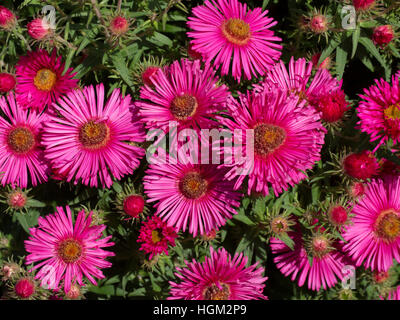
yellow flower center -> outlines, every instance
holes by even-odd
[[[190,172],[185,175],[181,180],[179,185],[180,189],[180,190],[185,197],[191,199],[197,199],[201,197],[205,194],[207,190],[208,184],[207,180],[202,177],[199,173],[195,172]]]
[[[230,18],[223,23],[222,28],[222,32],[226,39],[230,42],[237,45],[241,46],[247,44],[249,40],[251,35],[250,28],[249,24],[240,19],[236,18]]]
[[[77,261],[81,257],[82,253],[82,248],[81,244],[77,241],[73,239],[67,239],[69,240],[65,240],[59,244],[58,249],[57,249],[59,257],[66,263],[73,263]]]
[[[375,223],[375,234],[380,238],[387,242],[391,242],[395,240],[400,234],[400,215],[391,209],[381,212],[377,219]]]
[[[226,284],[221,284],[222,290],[218,288],[216,284],[212,284],[212,285],[205,289],[203,293],[203,296],[204,300],[229,300],[230,296],[230,289],[228,285]]]
[[[35,85],[37,89],[44,91],[51,91],[56,83],[57,79],[57,76],[52,70],[45,68],[38,71],[34,79],[34,85]]]
[[[194,96],[186,94],[184,95],[175,97],[171,104],[170,109],[171,112],[176,119],[181,120],[185,120],[190,117],[194,115],[197,109],[198,105],[197,100]]]
[[[384,114],[387,119],[390,119],[395,120],[400,119],[400,102],[394,105],[391,105],[384,110]]]
[[[152,233],[152,241],[155,245],[156,244],[162,240],[161,233],[159,230],[153,230]]]
[[[92,120],[83,125],[80,129],[79,134],[79,139],[83,146],[89,149],[98,149],[106,145],[110,139],[110,128],[103,122],[96,122]]]
[[[286,138],[286,133],[284,129],[280,127],[274,125],[266,124],[258,124],[254,129],[254,144],[255,152],[260,155],[264,156],[272,152],[283,144]]]
[[[8,135],[8,141],[7,141],[10,148],[15,152],[21,154],[26,153],[34,148],[35,144],[35,137],[31,130],[27,128],[22,127],[18,127],[11,130]]]

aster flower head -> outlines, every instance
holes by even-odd
[[[345,265],[349,264],[338,243],[335,242],[324,234],[318,232],[310,238],[308,242],[304,241],[302,234],[299,229],[296,231],[288,233],[295,245],[293,250],[288,247],[281,239],[271,238],[270,243],[272,253],[275,254],[274,261],[278,269],[287,277],[291,276],[291,280],[295,281],[296,277],[299,276],[297,282],[300,287],[304,285],[307,280],[307,288],[314,291],[319,291],[321,287],[325,290],[334,286],[338,281],[343,279],[342,269]]]
[[[125,16],[119,15],[115,15],[110,21],[109,28],[111,32],[114,36],[120,36],[124,34],[129,30],[130,24],[129,20],[124,17]]]
[[[177,268],[176,276],[181,282],[170,281],[171,288],[169,300],[181,299],[190,300],[249,300],[268,299],[263,295],[264,283],[268,278],[261,275],[264,273],[264,268],[258,266],[258,262],[246,268],[249,259],[241,253],[236,253],[233,258],[223,247],[216,251],[210,246],[210,258],[205,256],[205,261],[201,263],[194,260],[190,262],[185,261],[186,267],[182,268]]]
[[[173,227],[169,226],[157,216],[152,216],[147,219],[143,224],[140,230],[140,233],[137,242],[142,243],[139,250],[142,250],[149,254],[149,261],[155,256],[159,254],[164,253],[168,255],[168,246],[175,247],[175,240],[178,236],[175,229]]]
[[[396,286],[398,287],[390,291],[387,297],[387,300],[400,300],[400,286]]]
[[[215,126],[215,121],[209,119],[224,107],[226,99],[229,94],[228,89],[225,85],[217,85],[218,79],[213,69],[207,64],[203,69],[199,60],[193,61],[183,59],[180,61],[176,61],[169,66],[159,70],[150,78],[154,86],[145,85],[141,90],[140,97],[144,101],[137,101],[136,105],[140,107],[140,115],[147,129],[161,129],[167,132],[170,121],[176,121],[180,128],[206,129]]]
[[[237,214],[236,210],[240,203],[239,201],[241,194],[233,190],[233,182],[225,180],[224,176],[227,170],[224,168],[218,168],[218,165],[210,164],[195,164],[189,163],[165,164],[150,164],[149,168],[146,172],[144,179],[144,188],[148,198],[147,202],[153,202],[158,201],[155,205],[158,215],[171,226],[173,226],[180,231],[185,231],[189,224],[189,232],[195,236],[199,233],[203,235],[225,224],[226,220],[231,218],[233,214]]]
[[[25,56],[21,57],[17,64],[16,69],[17,85],[15,90],[18,102],[24,108],[30,108],[41,112],[46,106],[50,107],[51,104],[56,101],[61,96],[76,88],[78,81],[72,77],[76,74],[71,73],[72,69],[70,67],[63,76],[64,64],[61,56],[57,57],[55,49],[50,56],[45,50],[31,51]]]
[[[296,60],[292,56],[287,69],[282,60],[274,66],[267,74],[264,80],[259,84],[254,85],[255,91],[262,91],[264,87],[270,88],[272,90],[284,90],[289,94],[293,93],[299,96],[300,100],[304,100],[309,104],[313,106],[317,111],[321,111],[318,105],[320,98],[326,97],[324,105],[332,106],[328,110],[334,110],[338,109],[342,111],[344,107],[340,107],[344,104],[339,102],[337,106],[332,103],[333,97],[335,97],[334,92],[341,90],[342,82],[332,77],[328,70],[321,68],[320,67],[312,78],[313,62],[307,62],[305,58],[301,58]],[[333,115],[325,115],[329,118]],[[338,101],[342,102],[344,100],[340,99]],[[340,91],[339,95],[343,95]],[[327,107],[322,108],[327,109]]]
[[[0,107],[4,114],[0,119],[0,172],[2,172],[0,179],[2,185],[11,184],[15,185],[21,188],[27,187],[29,180],[33,186],[47,181],[48,166],[44,160],[44,154],[41,145],[42,126],[48,117],[44,114],[38,114],[34,111],[23,110],[16,100],[14,94],[10,93],[7,97],[0,97]]]
[[[245,175],[238,175],[238,167],[248,173],[248,195],[251,191],[260,192],[264,195],[269,195],[269,186],[272,186],[275,196],[306,178],[305,171],[312,168],[320,158],[320,153],[324,140],[326,130],[321,124],[319,114],[296,95],[292,94],[288,97],[286,91],[280,91],[276,88],[272,90],[266,87],[260,92],[247,92],[247,94],[239,94],[239,102],[233,98],[228,99],[227,105],[233,121],[221,117],[221,122],[225,124],[231,132],[238,129],[243,133],[241,140],[242,147],[234,152],[236,154],[247,155],[244,160],[234,161],[232,165],[226,164],[224,165],[232,168],[226,176],[230,180],[237,177],[235,184],[236,189],[242,186]],[[254,160],[254,164],[248,159],[247,150],[247,140],[245,132],[250,129],[254,131]]]
[[[141,219],[148,214],[148,209],[146,206],[146,199],[143,193],[142,186],[139,188],[135,188],[134,184],[128,179],[129,182],[125,183],[123,187],[118,190],[117,196],[115,201],[115,205],[118,210],[121,214],[122,219],[127,221],[128,220],[135,222]],[[114,184],[115,187],[119,188],[119,185]]]
[[[333,124],[337,123],[342,120],[346,112],[349,108],[349,104],[346,100],[344,90],[336,89],[330,92],[324,92],[314,96],[310,97],[310,102],[317,110],[321,112],[321,118],[328,124]]]
[[[25,249],[29,254],[26,258],[26,264],[38,263],[29,270],[31,271],[40,269],[34,278],[41,280],[41,286],[57,290],[60,288],[60,283],[64,282],[64,292],[69,292],[73,284],[77,283],[82,286],[83,284],[83,276],[87,277],[90,282],[95,285],[97,284],[94,277],[101,279],[105,277],[100,269],[111,267],[111,263],[105,260],[107,257],[114,256],[113,252],[103,250],[104,247],[108,247],[115,244],[109,241],[112,236],[102,237],[102,233],[106,227],[105,225],[95,226],[91,226],[91,213],[87,217],[84,210],[79,212],[75,221],[73,222],[72,214],[68,205],[65,210],[61,207],[57,207],[57,211],[44,217],[39,217],[38,226],[30,229],[30,235],[29,240],[25,240]]]
[[[193,16],[189,17],[188,25],[193,31],[187,32],[188,36],[192,38],[193,49],[200,53],[205,61],[217,67],[222,65],[221,72],[222,75],[230,74],[239,82],[243,74],[248,79],[262,75],[280,58],[282,46],[276,43],[282,40],[278,37],[274,36],[274,32],[269,29],[278,23],[267,15],[268,11],[262,11],[261,7],[253,10],[248,10],[247,5],[242,3],[237,0],[222,0],[210,1],[206,0],[204,4],[194,8],[192,12]]]
[[[113,91],[109,99],[105,100],[104,85],[100,84],[95,87],[91,86],[85,87],[81,90],[72,91],[58,101],[53,107],[59,115],[51,115],[46,125],[42,143],[45,147],[45,155],[52,167],[61,174],[65,174],[67,182],[72,181],[76,184],[80,181],[85,185],[96,187],[100,184],[109,187],[113,184],[112,177],[120,180],[124,175],[131,174],[139,165],[144,153],[143,149],[134,144],[145,141],[144,130],[137,117],[137,111],[131,102],[131,96],[122,97],[118,88]]]
[[[155,74],[165,66],[165,62],[163,58],[160,59],[157,57],[150,56],[139,63],[135,65],[135,69],[133,75],[135,83],[141,86],[147,85],[151,88],[154,88],[154,84],[152,78]]]
[[[374,180],[367,184],[367,189],[364,196],[353,208],[352,212],[353,216],[351,220],[352,224],[346,228],[343,237],[346,242],[344,248],[347,252],[354,260],[358,266],[363,265],[373,271],[387,271],[393,264],[393,259],[400,263],[400,199],[399,195],[400,189],[400,177],[388,177],[383,180]]]
[[[392,83],[390,84],[383,79],[375,80],[376,84],[368,88],[364,89],[364,94],[359,94],[362,99],[357,109],[358,116],[360,120],[358,124],[362,132],[369,133],[371,142],[378,141],[378,145],[373,149],[374,153],[379,147],[390,139],[392,139],[394,144],[400,143],[400,72],[398,74],[392,77]]]
[[[353,4],[356,10],[359,11],[363,11],[371,9],[373,5],[374,5],[376,1],[374,0],[353,0]]]

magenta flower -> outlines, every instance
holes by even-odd
[[[203,57],[209,64],[214,58],[213,65],[217,67],[222,65],[221,72],[222,75],[231,75],[240,82],[243,71],[247,79],[265,74],[268,69],[280,58],[282,46],[273,42],[280,42],[281,38],[274,36],[274,32],[269,29],[278,23],[267,16],[268,10],[262,12],[262,8],[256,8],[253,10],[247,10],[247,5],[235,0],[217,0],[215,1],[205,1],[204,4],[193,8],[193,16],[188,18],[187,24],[193,31],[187,33],[189,37],[194,38],[191,42],[193,45],[192,49],[202,54]]]
[[[351,219],[352,225],[348,226],[344,232],[343,237],[346,241],[344,248],[355,261],[357,266],[363,264],[368,269],[380,271],[388,271],[393,264],[393,259],[400,263],[400,177],[389,177],[382,180],[375,180],[366,184],[367,189],[364,195],[356,204],[352,210],[353,218]]]
[[[202,235],[225,224],[226,220],[231,218],[232,214],[236,214],[236,209],[240,204],[241,194],[233,191],[233,183],[224,179],[226,169],[218,169],[216,165],[189,164],[179,164],[151,164],[146,172],[144,179],[144,188],[148,198],[148,202],[159,201],[155,206],[158,215],[171,226],[175,227],[179,231],[185,231],[189,223],[189,232],[196,236],[198,232]]]
[[[389,292],[387,299],[388,300],[400,300],[400,286],[397,287],[397,288]]]
[[[398,74],[392,77],[392,85],[383,79],[375,80],[376,85],[372,85],[369,89],[364,89],[364,94],[359,96],[365,100],[361,100],[357,110],[358,115],[360,119],[359,123],[361,131],[368,133],[370,136],[370,142],[378,141],[378,145],[375,147],[374,152],[383,144],[391,138],[395,144],[400,142],[400,88],[399,84],[400,76],[400,72]]]
[[[294,93],[315,107],[312,102],[317,101],[320,96],[329,94],[333,91],[341,89],[342,81],[339,81],[332,77],[328,70],[319,68],[313,78],[312,76],[313,62],[308,62],[303,58],[296,60],[292,57],[290,61],[287,69],[282,61],[276,64],[267,74],[264,80],[261,84],[255,85],[256,90],[259,91],[265,86],[271,88],[278,88],[281,90],[285,90],[289,93]]]
[[[332,287],[338,282],[338,277],[341,281],[346,274],[342,273],[343,266],[350,264],[349,260],[341,251],[339,244],[333,244],[322,234],[315,234],[310,243],[309,254],[312,260],[312,264],[310,265],[306,248],[302,235],[299,230],[296,232],[289,232],[289,236],[295,242],[294,250],[290,249],[284,242],[276,238],[272,238],[270,242],[272,253],[275,254],[274,261],[278,269],[287,277],[291,276],[293,282],[299,274],[298,284],[301,288],[307,280],[308,289],[315,291],[319,291],[321,287],[325,290]]]
[[[10,184],[14,184],[22,188],[28,187],[28,175],[33,186],[41,183],[47,181],[48,170],[48,166],[44,160],[44,154],[40,145],[41,143],[42,124],[46,121],[47,117],[45,114],[38,114],[34,111],[23,110],[17,102],[13,93],[11,93],[6,97],[0,97],[0,107],[4,114],[0,119],[0,177],[2,185]]]
[[[102,279],[104,276],[100,269],[111,267],[111,263],[105,260],[107,257],[114,256],[114,253],[101,249],[104,247],[108,247],[115,244],[109,241],[112,236],[102,237],[102,233],[106,227],[105,225],[91,226],[92,218],[92,211],[87,217],[84,210],[80,211],[74,223],[72,217],[70,208],[66,206],[66,215],[62,207],[58,207],[56,212],[45,217],[39,217],[38,223],[38,227],[30,229],[31,236],[25,242],[25,250],[30,253],[26,258],[26,264],[40,262],[30,269],[30,271],[40,268],[40,271],[36,274],[35,278],[41,280],[41,286],[57,290],[60,288],[60,282],[64,281],[64,290],[67,294],[73,285],[77,282],[82,286],[83,284],[82,280],[84,275],[88,278],[90,282],[96,285],[95,277]]]
[[[146,100],[135,102],[140,108],[140,114],[144,123],[148,129],[161,129],[167,132],[170,121],[176,121],[180,128],[184,128],[205,129],[215,127],[216,122],[210,119],[218,112],[222,110],[225,104],[226,99],[229,94],[228,89],[225,85],[217,86],[218,78],[213,70],[209,65],[203,69],[199,61],[193,61],[182,59],[163,69],[159,69],[150,79],[153,86],[145,85],[141,90],[140,98]]]
[[[72,91],[59,100],[58,104],[53,104],[53,108],[58,112],[60,116],[52,115],[46,124],[43,136],[43,144],[46,148],[45,155],[50,162],[53,169],[60,175],[65,175],[68,182],[73,180],[76,185],[80,179],[83,184],[98,187],[98,180],[102,186],[111,187],[113,177],[119,180],[126,174],[131,174],[140,165],[140,159],[145,154],[144,150],[133,144],[145,141],[144,129],[138,120],[136,108],[132,105],[130,96],[122,97],[118,88],[114,90],[109,99],[105,101],[103,84],[96,85],[96,89],[92,86],[86,87],[81,90]]]
[[[64,68],[64,64],[61,56],[57,58],[55,49],[52,53],[50,57],[45,50],[37,50],[39,51],[30,52],[25,56],[21,57],[16,66],[17,85],[15,90],[18,102],[22,107],[35,109],[41,112],[46,106],[49,106],[61,96],[67,93],[71,90],[77,87],[78,80],[72,78],[76,73],[71,73],[72,68],[68,69],[66,73],[62,75]]]
[[[245,255],[236,253],[233,258],[223,247],[217,251],[210,247],[210,252],[211,258],[205,256],[205,262],[199,263],[193,259],[192,263],[185,261],[186,267],[177,269],[176,277],[180,279],[180,283],[170,281],[171,288],[169,300],[181,299],[190,300],[245,300],[268,299],[263,295],[264,283],[268,278],[262,276],[265,269],[261,267],[257,268],[258,262],[246,268],[248,259]]]
[[[260,192],[265,195],[269,195],[269,187],[272,186],[274,193],[278,195],[306,177],[303,172],[313,167],[315,163],[320,160],[320,153],[324,140],[326,130],[321,124],[319,114],[296,95],[287,96],[287,91],[271,90],[265,87],[261,93],[249,92],[239,95],[239,102],[233,98],[228,99],[227,105],[233,121],[221,117],[220,121],[226,125],[232,133],[236,130],[244,130],[241,139],[242,147],[233,153],[237,154],[246,155],[247,151],[245,130],[254,129],[254,167],[247,157],[243,157],[244,161],[233,161],[232,168],[226,176],[230,180],[236,178],[235,189],[241,188],[246,175],[238,175],[238,167],[248,173],[248,194],[252,191]]]
[[[175,240],[178,236],[174,229],[161,220],[158,216],[153,216],[145,221],[141,227],[139,237],[137,241],[142,244],[139,250],[143,250],[148,254],[150,254],[149,259],[150,261],[153,256],[163,253],[163,252],[168,256],[168,246],[175,246]]]

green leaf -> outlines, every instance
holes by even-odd
[[[285,243],[291,250],[294,250],[294,243],[293,239],[290,238],[287,233],[285,233],[283,234],[278,236],[278,240],[279,239]]]
[[[153,37],[149,38],[149,41],[159,46],[161,46],[165,45],[169,47],[173,46],[172,45],[172,40],[163,34],[162,34],[158,32],[154,32],[154,33]]]
[[[104,295],[114,295],[115,291],[114,286],[110,285],[106,285],[106,286],[99,287],[92,285],[88,285],[87,287],[89,291],[97,294]]]
[[[233,216],[234,219],[239,221],[245,224],[251,226],[249,225],[254,225],[254,222],[247,217],[246,215],[242,214],[238,214]]]
[[[343,77],[344,70],[347,62],[347,52],[340,47],[342,46],[338,46],[336,50],[336,70],[339,80]]]
[[[33,199],[30,199],[27,201],[27,205],[30,207],[45,207],[46,205],[46,204],[37,200]]]
[[[357,49],[360,36],[360,26],[357,26],[356,30],[353,32],[352,41],[352,49],[351,60],[354,57]]]
[[[116,68],[120,75],[122,79],[126,82],[128,86],[133,87],[133,82],[129,71],[127,67],[126,66],[126,62],[124,58],[123,58],[119,55],[113,55],[111,59],[115,68]]]
[[[318,64],[319,65],[329,56],[332,54],[332,53],[337,47],[340,43],[340,42],[338,39],[332,38],[329,43],[328,47],[322,51],[321,55],[319,59]]]
[[[372,40],[366,37],[360,37],[359,42],[366,48],[368,52],[370,52],[372,56],[374,56],[381,65],[385,70],[385,74],[389,68],[386,63],[385,61],[372,41]]]
[[[15,216],[22,227],[28,234],[30,233],[29,230],[29,226],[25,215],[20,212],[16,212],[18,213],[15,213]]]

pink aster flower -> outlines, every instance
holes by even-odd
[[[346,241],[344,248],[355,261],[358,267],[362,264],[367,268],[379,271],[388,271],[393,264],[393,259],[400,263],[400,177],[387,177],[383,180],[375,180],[367,184],[367,189],[364,195],[353,208],[352,212],[353,216],[351,220],[352,224],[346,228],[343,237]]]
[[[137,117],[137,111],[132,104],[130,95],[122,97],[118,88],[114,90],[109,99],[105,102],[104,87],[102,83],[95,88],[91,86],[70,92],[65,96],[59,99],[58,104],[52,104],[59,115],[51,115],[45,127],[45,131],[43,135],[43,144],[45,148],[45,156],[50,162],[52,169],[60,175],[65,175],[68,182],[72,180],[76,185],[81,179],[83,184],[98,187],[98,180],[102,186],[111,187],[113,177],[119,180],[126,174],[131,174],[140,165],[140,159],[145,154],[144,150],[133,144],[145,141],[144,130]]]
[[[218,0],[214,1],[205,1],[204,5],[197,6],[192,10],[193,16],[188,18],[187,24],[193,31],[187,33],[192,39],[193,49],[200,53],[209,64],[214,58],[213,65],[218,67],[222,64],[221,75],[230,75],[240,81],[243,72],[247,79],[251,79],[254,76],[264,75],[267,70],[280,58],[282,46],[273,42],[280,42],[281,38],[274,36],[274,32],[269,29],[278,23],[267,16],[268,11],[263,11],[259,7],[252,10],[247,10],[247,5],[235,0]]]
[[[285,90],[289,93],[294,93],[315,107],[319,111],[316,104],[315,106],[312,101],[318,101],[318,97],[327,95],[334,91],[341,89],[342,81],[339,81],[333,77],[328,70],[319,68],[313,78],[312,76],[313,62],[308,62],[303,58],[296,60],[292,57],[290,61],[287,70],[282,60],[276,64],[267,74],[264,80],[261,84],[255,85],[255,89],[259,91],[265,86],[271,88],[278,88],[281,90]]]
[[[264,272],[264,268],[258,267],[258,262],[246,268],[249,259],[241,253],[236,253],[233,258],[223,247],[216,251],[210,246],[210,252],[211,258],[205,256],[205,261],[201,263],[194,260],[191,263],[185,260],[186,268],[177,268],[176,277],[182,280],[178,283],[170,281],[171,288],[169,300],[183,299],[188,300],[248,300],[269,299],[262,294],[265,286],[264,282],[269,278],[262,276]]]
[[[338,281],[338,279],[342,280],[346,274],[342,273],[343,266],[351,264],[342,252],[339,243],[334,243],[325,236],[319,233],[315,234],[307,246],[302,237],[302,233],[298,231],[293,232],[289,232],[289,236],[294,242],[294,251],[290,248],[282,241],[276,238],[271,238],[270,243],[272,253],[275,254],[274,261],[278,269],[287,277],[291,276],[291,280],[294,282],[298,274],[298,286],[303,286],[307,280],[308,289],[315,291],[319,291],[321,287],[325,290],[334,286]],[[312,260],[311,266],[309,260],[308,256],[309,254]],[[309,252],[308,254],[306,248]]]
[[[113,246],[114,242],[109,242],[112,236],[102,237],[102,233],[107,226],[103,225],[91,226],[92,218],[92,211],[87,217],[84,210],[79,212],[75,222],[73,222],[70,208],[66,205],[66,215],[63,207],[57,207],[57,211],[44,217],[39,217],[38,224],[40,226],[30,229],[31,236],[25,242],[25,250],[30,253],[26,258],[26,264],[40,262],[29,270],[32,271],[40,268],[40,271],[36,274],[35,279],[41,279],[41,286],[57,290],[60,286],[60,282],[64,281],[64,290],[66,293],[70,291],[71,286],[77,282],[82,286],[83,284],[82,279],[85,275],[93,285],[97,285],[94,277],[101,279],[105,277],[100,269],[111,267],[111,263],[105,260],[107,257],[114,256],[113,252],[106,251],[101,248],[106,247]]]
[[[0,177],[2,185],[10,184],[14,184],[22,188],[28,187],[28,175],[33,186],[43,182],[47,181],[48,166],[44,160],[44,155],[41,145],[42,124],[47,120],[46,114],[38,114],[34,111],[23,110],[18,104],[13,93],[11,93],[6,97],[0,97],[0,107],[4,114],[0,119]]]
[[[168,247],[170,246],[175,247],[175,240],[178,236],[173,227],[167,226],[167,224],[161,220],[158,216],[153,216],[145,221],[141,227],[139,237],[137,241],[142,244],[139,250],[143,250],[148,254],[150,254],[149,259],[150,261],[153,256],[163,253],[163,252],[168,256]]]
[[[50,57],[45,50],[31,51],[25,56],[21,57],[16,66],[17,85],[15,90],[18,102],[22,107],[35,109],[41,111],[47,106],[49,106],[61,96],[67,93],[71,90],[77,87],[78,80],[73,78],[75,74],[71,74],[72,68],[69,68],[63,76],[64,66],[61,56],[57,58],[55,49],[52,53]]]
[[[199,60],[191,61],[183,58],[181,61],[176,61],[171,65],[154,73],[151,78],[152,86],[146,85],[141,89],[140,98],[146,100],[135,102],[140,108],[140,114],[144,123],[148,129],[161,129],[167,132],[170,121],[176,121],[181,129],[189,127],[203,129],[215,126],[215,121],[210,119],[214,114],[223,109],[226,99],[229,94],[228,89],[225,85],[217,86],[218,79],[213,69],[208,65],[203,69]]]
[[[375,152],[379,147],[391,138],[395,144],[400,142],[400,87],[399,82],[400,78],[400,73],[392,77],[392,85],[383,79],[375,80],[376,85],[372,85],[369,89],[364,89],[364,94],[359,96],[364,100],[361,100],[357,110],[360,119],[359,123],[361,131],[368,133],[370,136],[370,142],[378,141],[378,144],[373,151]]]
[[[248,194],[252,191],[260,192],[265,195],[269,195],[269,189],[271,185],[276,196],[307,177],[305,171],[312,168],[316,162],[320,160],[320,153],[324,140],[326,130],[321,124],[319,114],[296,95],[287,96],[287,92],[264,88],[263,92],[247,92],[247,94],[239,94],[239,102],[233,98],[228,99],[227,105],[233,121],[221,117],[220,121],[226,125],[231,132],[235,130],[242,130],[243,134],[239,139],[242,145],[233,153],[247,156],[224,166],[233,167],[226,176],[230,180],[236,178],[235,189],[241,188],[246,175],[238,175],[239,168],[248,173]],[[254,130],[254,164],[249,160],[247,140],[244,133],[248,130]]]
[[[240,204],[241,193],[233,191],[233,183],[224,179],[226,169],[222,168],[217,168],[217,165],[183,163],[173,164],[151,164],[146,172],[144,179],[144,188],[148,198],[148,202],[159,201],[155,206],[158,215],[171,226],[173,226],[178,230],[185,231],[189,223],[189,232],[196,236],[198,232],[202,235],[225,224],[226,220],[231,218],[232,214],[236,214],[236,209]]]
[[[7,7],[0,6],[0,28],[3,28],[7,30],[11,30],[15,25],[17,20],[13,12],[6,8]]]

